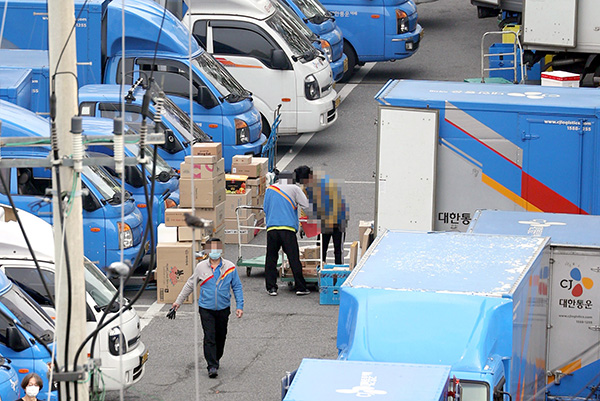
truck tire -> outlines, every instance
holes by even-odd
[[[355,66],[357,65],[357,56],[352,46],[344,39],[343,49],[343,53],[347,56],[348,62],[348,70],[344,74],[340,82],[348,82],[354,73]]]

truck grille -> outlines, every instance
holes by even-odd
[[[334,120],[336,116],[336,109],[331,109],[327,114],[327,122],[330,122]]]

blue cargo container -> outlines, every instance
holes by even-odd
[[[49,114],[50,82],[48,51],[44,50],[0,49],[0,67],[12,69],[29,69],[32,71],[31,84],[31,100],[29,106],[22,106],[36,113],[44,115]]]
[[[32,78],[31,69],[8,69],[0,67],[0,99],[4,100],[25,108],[29,108],[31,104],[31,82]]]

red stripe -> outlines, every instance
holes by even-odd
[[[521,181],[521,196],[530,203],[539,208],[545,212],[554,213],[585,214],[589,214],[587,212],[554,191],[536,179],[524,172],[522,172]]]
[[[503,155],[477,138],[475,137],[465,130],[447,119],[444,120],[467,135],[475,140],[501,157],[517,167],[517,168],[521,169],[521,167],[517,164]]]
[[[205,283],[214,277],[214,275],[211,275],[200,283],[200,287],[204,285]]]

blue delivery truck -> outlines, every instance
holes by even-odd
[[[201,142],[209,142],[213,140],[196,124],[191,124],[188,115],[168,98],[160,95],[160,91],[155,83],[150,89],[138,86],[129,90],[127,94],[123,94],[119,85],[87,85],[79,89],[80,115],[85,116],[115,118],[121,116],[121,101],[125,101],[125,115],[124,120],[129,127],[139,130],[142,120],[146,121],[149,131],[164,132],[165,136],[165,143],[158,145],[158,155],[172,167],[178,171],[181,163],[185,161],[185,156],[191,155],[191,148],[194,143]],[[142,108],[144,95],[147,90],[152,90],[152,99],[147,114],[144,118]],[[156,124],[154,120],[160,112],[161,123]],[[160,101],[161,107],[157,106]]]
[[[143,224],[141,212],[135,207],[133,200],[128,192],[122,193],[120,187],[103,168],[95,166],[84,166],[82,181],[82,188],[90,190],[82,198],[84,229],[84,255],[103,269],[111,263],[119,260],[122,246],[125,259],[134,260],[141,247],[147,247],[148,243],[142,244]],[[44,168],[19,168],[13,167],[0,170],[9,186],[9,190],[17,207],[27,211],[51,223],[52,219],[52,204],[44,191],[51,186],[51,170]],[[7,102],[0,100],[1,137],[49,137],[49,122],[29,111]],[[35,158],[46,159],[50,151],[48,147],[41,146],[33,147],[15,147],[3,146],[0,153],[2,158],[27,159]],[[0,192],[0,203],[9,203],[6,195]],[[124,198],[124,220],[121,222],[121,202]]]
[[[546,337],[548,292],[549,238],[543,237],[387,231],[378,237],[341,288],[337,341],[340,360],[446,365],[451,367],[450,376],[459,379],[462,401],[509,400],[508,394],[515,400],[543,399],[546,380],[545,363],[548,351]]]
[[[19,105],[21,107],[29,108],[31,105],[31,69],[17,69],[17,70],[0,67],[0,99]]]
[[[549,396],[564,397],[575,394],[582,390],[586,383],[597,384],[598,380],[597,374],[600,369],[598,335],[597,329],[600,325],[600,306],[597,301],[600,297],[600,270],[600,216],[491,210],[476,211],[468,229],[468,233],[493,234],[512,234],[550,237],[550,280],[548,284],[549,302],[548,346],[550,351],[546,362],[547,380],[555,385],[548,388]],[[587,394],[581,392],[582,398]]]
[[[348,59],[348,69],[347,76],[351,75],[356,65],[361,65],[368,62],[400,60],[412,56],[419,48],[423,34],[423,29],[417,22],[417,8],[413,0],[324,0],[320,2],[334,15],[337,26],[342,30],[344,39],[343,50]]]
[[[193,41],[190,48],[187,29],[184,24],[158,4],[149,0],[125,0],[125,39],[126,59],[122,59],[121,0],[76,0],[75,11],[77,16],[86,4],[76,28],[78,64],[78,79],[80,86],[88,84],[120,84],[122,79],[122,67],[126,70],[125,83],[129,86],[139,78],[149,79],[151,74],[171,100],[189,115],[193,109],[194,121],[216,141],[222,142],[228,171],[232,156],[239,154],[259,154],[266,137],[262,132],[261,116],[254,106],[251,95],[216,60]],[[45,0],[8,0],[3,42],[6,46],[21,49],[48,50],[47,8]],[[194,101],[190,107],[189,88],[190,52],[192,57],[191,68],[193,72],[192,94]],[[156,41],[162,29],[160,44],[155,58]],[[5,2],[1,0],[0,8],[4,8]]]
[[[453,82],[390,80],[374,98],[379,102],[377,171],[375,216],[378,233],[386,228],[420,230],[465,231],[476,209],[490,209],[600,215],[600,178],[597,161],[600,156],[599,123],[600,111],[600,93],[595,89],[513,85],[475,84]]]
[[[297,16],[301,18],[311,31],[317,35],[320,40],[320,48],[327,57],[333,73],[333,77],[336,82],[344,78],[349,79],[348,57],[344,52],[344,45],[343,34],[332,14],[317,0],[276,0],[288,6]]]
[[[28,80],[28,84],[30,88],[29,99],[26,104],[21,104],[3,97],[3,99],[10,101],[30,110],[40,115],[49,115],[49,101],[50,97],[49,92],[50,83],[49,76],[49,59],[47,50],[0,49],[0,68],[7,70],[31,70],[31,75]]]

